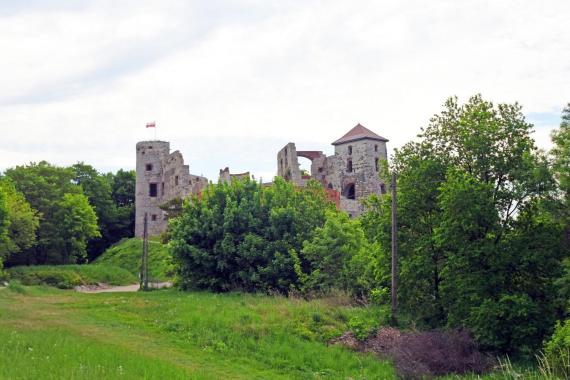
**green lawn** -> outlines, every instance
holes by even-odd
[[[99,257],[94,262],[94,264],[105,264],[119,267],[127,270],[138,277],[140,271],[142,247],[142,240],[138,238],[132,238],[128,239],[124,239],[109,248]],[[149,241],[149,275],[153,281],[166,281],[171,279],[173,274],[172,260],[166,245],[162,244],[158,238],[151,238]]]
[[[376,308],[359,308],[337,305],[330,300],[306,301],[276,297],[236,294],[186,293],[170,290],[145,293],[118,293],[84,294],[50,288],[28,287],[21,293],[6,289],[0,291],[0,379],[114,379],[349,379],[394,379],[392,366],[369,355],[359,354],[337,346],[327,346],[323,341],[345,330],[347,321],[354,316],[362,318],[380,318],[382,311]]]

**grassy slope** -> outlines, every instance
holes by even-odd
[[[119,267],[107,265],[65,265],[49,266],[23,266],[10,268],[8,271],[12,279],[16,279],[27,285],[31,285],[46,284],[62,288],[71,288],[77,285],[81,285],[101,283],[106,283],[112,285],[124,285],[137,283],[137,277],[128,271]]]
[[[99,257],[93,262],[96,264],[106,264],[120,267],[126,269],[134,275],[138,276],[140,269],[142,246],[142,240],[137,238],[124,239],[109,248]],[[162,244],[157,238],[151,238],[149,242],[149,274],[152,279],[162,281],[168,280],[172,277],[169,272],[171,269],[171,257],[167,249],[166,245]]]
[[[46,379],[72,378],[91,379],[105,378],[148,379],[220,379],[393,379],[391,364],[339,347],[328,347],[316,338],[337,334],[346,329],[346,321],[352,316],[380,318],[380,310],[338,306],[323,300],[309,302],[275,297],[236,294],[184,293],[172,290],[143,293],[121,293],[85,294],[36,287],[26,289],[24,295],[4,288],[0,293],[0,378],[21,379],[41,378]]]

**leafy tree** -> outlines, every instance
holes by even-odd
[[[7,250],[6,247],[8,244],[8,229],[9,225],[8,216],[7,203],[6,199],[7,197],[5,191],[0,187],[0,253],[5,250]],[[0,276],[2,275],[3,261],[3,256],[4,255],[0,254]]]
[[[429,126],[422,131],[418,141],[410,142],[396,152],[393,169],[398,171],[398,202],[400,269],[399,299],[401,307],[416,317],[419,323],[432,327],[469,327],[487,348],[514,352],[537,346],[548,330],[554,311],[554,280],[561,271],[560,229],[544,211],[541,202],[553,194],[555,189],[546,158],[537,151],[530,135],[533,126],[526,122],[519,105],[500,104],[496,106],[477,95],[461,106],[454,97],[448,100],[442,112],[432,118]],[[362,220],[375,219],[380,226],[368,230],[381,242],[381,247],[389,247],[389,209],[386,203],[364,215]]]
[[[311,182],[307,188],[298,188],[278,177],[272,186],[265,187],[253,181],[237,181],[230,184],[209,185],[199,198],[195,197],[185,203],[181,216],[171,221],[171,248],[179,269],[182,286],[186,288],[204,288],[219,291],[238,289],[249,291],[267,290],[271,289],[284,292],[298,282],[294,268],[295,258],[301,250],[303,241],[310,239],[315,228],[324,224],[326,211],[334,208],[319,184]],[[301,265],[305,265],[305,260],[301,257]]]
[[[131,237],[134,235],[135,215],[135,191],[136,175],[135,171],[126,171],[121,169],[114,174],[107,174],[110,179],[112,190],[112,198],[116,207],[116,215],[115,222],[112,229],[113,239],[113,243],[125,237]]]
[[[75,231],[89,231],[92,220],[76,218],[71,219],[78,225],[70,226],[68,215],[59,209],[64,206],[69,214],[74,212],[68,208],[74,205],[80,205],[76,197],[69,197],[73,195],[82,195],[82,188],[75,183],[75,173],[73,169],[54,166],[43,161],[38,163],[32,163],[26,166],[19,166],[8,170],[4,173],[12,182],[18,191],[22,193],[33,209],[37,210],[41,218],[37,232],[37,244],[21,253],[10,258],[7,262],[11,264],[57,264],[75,260],[83,255],[77,253],[82,249],[72,249],[62,251],[63,243],[70,234],[61,227],[71,228]],[[96,237],[91,233],[83,233],[82,236]]]
[[[100,233],[100,237],[89,242],[88,251],[89,259],[92,260],[99,256],[106,248],[116,241],[120,240],[120,237],[115,237],[113,229],[117,219],[117,208],[113,200],[111,183],[108,176],[101,175],[92,166],[81,163],[77,163],[71,167],[75,174],[74,181],[81,186],[83,193],[87,197],[97,216],[98,224]]]
[[[10,255],[21,252],[32,247],[35,243],[36,239],[36,233],[39,223],[39,217],[36,212],[25,199],[22,193],[18,192],[13,184],[7,178],[0,178],[0,189],[4,191],[6,196],[7,220],[9,226],[5,242],[0,249],[0,256],[7,257]]]
[[[562,116],[562,121],[559,129],[554,131],[552,135],[552,140],[554,144],[551,154],[553,157],[553,170],[559,186],[559,201],[556,213],[564,226],[565,232],[565,240],[566,248],[570,251],[570,102],[563,111]]]
[[[301,265],[297,265],[296,269],[300,284],[300,288],[305,292],[313,291],[326,292],[332,289],[340,289],[345,290],[358,297],[367,297],[376,285],[378,280],[373,266],[379,262],[379,251],[375,245],[369,244],[359,220],[351,220],[346,213],[335,211],[328,211],[324,226],[315,228],[313,239],[304,242],[301,254],[307,264],[307,272],[302,270]]]
[[[82,194],[64,194],[63,199],[59,202],[54,218],[59,221],[60,229],[60,233],[56,242],[60,249],[61,255],[61,262],[67,264],[67,263],[84,262],[87,257],[87,243],[91,238],[101,237],[97,223],[97,217],[86,196]]]

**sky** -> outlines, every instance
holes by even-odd
[[[539,147],[550,148],[550,132],[559,125],[562,108],[570,101],[570,0],[506,0],[290,1],[254,0],[162,1],[80,1],[0,0],[0,170],[42,159],[58,165],[70,165],[81,160],[103,172],[135,168],[135,142],[154,138],[154,130],[144,128],[147,122],[156,121],[157,139],[170,141],[172,150],[180,150],[192,172],[216,181],[219,169],[229,166],[231,172],[251,171],[257,178],[271,179],[276,173],[276,152],[289,142],[295,142],[298,150],[320,150],[332,155],[331,143],[358,123],[389,139],[389,152],[413,139],[450,96],[458,96],[461,102],[478,93],[496,103],[520,103],[528,120],[535,125],[534,136]]]

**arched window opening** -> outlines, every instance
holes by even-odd
[[[327,189],[333,189],[333,187],[332,183],[329,183],[327,187],[329,188]]]
[[[343,196],[344,196],[348,199],[350,199],[354,200],[355,198],[355,184],[353,183],[349,183],[351,184],[347,184],[344,189]]]

